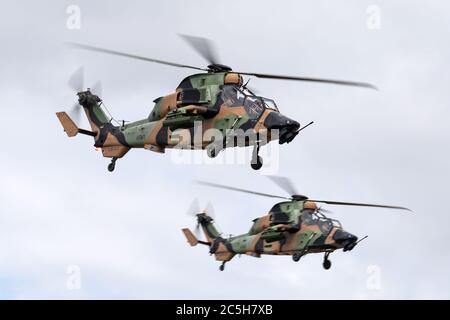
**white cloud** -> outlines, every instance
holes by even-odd
[[[65,29],[66,4],[8,4],[0,18],[4,67],[0,81],[2,131],[3,135],[0,167],[0,291],[5,298],[330,298],[448,298],[448,228],[450,220],[445,209],[449,179],[448,74],[448,47],[443,33],[449,28],[445,13],[447,4],[405,1],[401,4],[379,1],[383,22],[380,32],[365,29],[365,4],[355,1],[344,4],[288,2],[284,8],[269,2],[220,3],[212,16],[202,3],[166,2],[158,4],[137,1],[125,9],[120,2],[97,3],[79,1],[82,20],[80,32]],[[349,231],[370,237],[351,253],[332,253],[333,269],[324,272],[321,255],[307,256],[296,264],[287,257],[235,258],[222,274],[205,248],[189,248],[179,229],[195,223],[185,212],[193,197],[214,202],[217,223],[225,233],[247,232],[252,219],[267,212],[273,204],[271,200],[192,186],[192,179],[212,180],[268,192],[282,192],[246,166],[182,166],[171,163],[170,156],[134,150],[118,162],[113,175],[106,171],[107,160],[100,157],[87,137],[66,138],[53,112],[68,109],[76,99],[66,85],[69,75],[81,65],[85,66],[87,84],[102,79],[105,102],[115,117],[131,120],[147,115],[154,99],[173,90],[187,71],[69,49],[62,45],[67,41],[82,42],[189,64],[204,63],[174,34],[182,32],[216,39],[224,62],[241,70],[334,77],[374,82],[382,89],[378,92],[347,88],[251,79],[252,85],[265,95],[276,98],[281,111],[305,124],[311,120],[316,121],[291,144],[281,146],[280,174],[292,177],[301,192],[316,197],[356,201],[392,203],[412,207],[414,214],[339,207],[331,208]],[[81,291],[66,289],[68,265],[79,265],[82,276]],[[368,265],[380,266],[382,289],[377,291],[366,288]]]

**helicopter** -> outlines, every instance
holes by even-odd
[[[78,96],[77,110],[83,107],[92,130],[81,129],[66,111],[55,113],[69,138],[81,134],[92,136],[95,141],[94,146],[101,149],[104,157],[111,158],[108,168],[110,172],[114,171],[117,159],[122,158],[131,148],[142,148],[163,154],[166,148],[197,149],[206,150],[209,157],[215,158],[224,148],[253,146],[251,165],[253,169],[258,170],[263,166],[263,160],[259,153],[260,147],[276,139],[281,144],[289,143],[305,128],[312,124],[312,121],[302,127],[300,123],[280,113],[274,100],[256,95],[244,80],[243,76],[271,79],[315,82],[377,89],[368,83],[316,78],[233,71],[231,67],[219,63],[214,46],[210,40],[199,37],[179,35],[210,64],[205,68],[165,61],[78,43],[68,43],[72,47],[176,67],[202,71],[184,78],[173,93],[155,99],[153,109],[146,118],[133,122],[112,124],[114,119],[105,111],[103,100],[93,90],[83,87],[82,75],[75,73],[69,83]]]
[[[197,181],[203,185],[273,198],[279,198],[285,200],[274,205],[267,214],[253,220],[253,224],[247,233],[235,236],[223,237],[214,224],[214,220],[208,210],[199,211],[197,204],[191,205],[190,213],[196,215],[197,222],[196,231],[201,227],[207,241],[199,240],[189,228],[183,228],[182,231],[191,247],[199,244],[209,246],[209,254],[214,254],[216,260],[222,262],[218,270],[223,271],[227,262],[237,255],[244,254],[259,258],[263,255],[291,255],[294,262],[298,262],[303,256],[313,253],[324,253],[323,267],[326,271],[332,266],[328,256],[336,250],[342,249],[344,252],[353,250],[366,236],[358,240],[357,236],[343,229],[342,225],[338,220],[327,217],[324,213],[329,211],[318,206],[318,203],[334,205],[369,207],[397,209],[411,211],[405,207],[385,205],[310,199],[306,196],[299,194],[290,180],[284,177],[274,176],[267,176],[274,182],[291,195],[288,197],[259,192],[203,181]]]

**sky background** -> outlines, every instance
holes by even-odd
[[[443,1],[255,1],[237,1],[128,1],[126,5],[120,1],[3,1],[0,16],[1,65],[0,80],[0,126],[3,138],[0,161],[0,298],[13,299],[23,298],[268,299],[415,299],[450,299],[449,211],[445,202],[449,197],[450,164],[449,55],[450,5]],[[327,206],[350,233],[370,236],[353,251],[331,253],[332,268],[326,272],[322,267],[322,255],[308,255],[296,264],[288,257],[237,257],[227,264],[225,272],[218,272],[218,264],[204,247],[189,247],[179,229],[194,226],[195,220],[185,212],[196,196],[204,206],[210,200],[214,205],[217,224],[225,234],[247,233],[253,219],[266,213],[275,202],[271,199],[196,186],[192,180],[200,179],[283,195],[283,191],[247,164],[221,164],[222,153],[213,164],[176,164],[170,150],[164,155],[134,149],[118,162],[113,175],[105,169],[109,161],[96,152],[90,137],[67,138],[54,113],[69,109],[77,99],[67,84],[70,75],[82,65],[86,72],[86,86],[101,79],[105,104],[117,119],[134,120],[148,116],[155,98],[172,92],[190,71],[68,48],[64,42],[73,41],[203,67],[206,63],[176,33],[208,37],[216,42],[222,62],[237,70],[324,77],[370,82],[381,88],[377,91],[327,85],[251,79],[251,84],[263,95],[275,99],[282,113],[305,124],[314,119],[315,124],[300,134],[293,142],[280,148],[279,175],[290,177],[302,193],[315,198],[403,205],[412,209],[414,214],[392,210]],[[69,30],[66,25],[68,5],[78,5],[81,11],[81,29]],[[380,29],[369,29],[366,22],[371,19],[372,5],[380,12]],[[69,286],[79,273],[80,288]],[[245,155],[252,150],[238,150]]]

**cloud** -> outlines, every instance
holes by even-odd
[[[173,1],[156,4],[138,1],[125,8],[120,2],[80,2],[82,22],[80,31],[66,30],[66,3],[24,4],[9,2],[0,19],[4,68],[0,82],[2,101],[0,109],[3,137],[0,164],[0,290],[3,298],[246,298],[283,299],[350,298],[388,299],[448,298],[448,218],[445,207],[449,177],[448,76],[448,43],[442,40],[449,23],[444,14],[447,4],[379,1],[383,21],[380,31],[366,30],[366,4],[354,1],[344,4],[289,2],[282,6],[268,2],[218,3],[213,16],[203,1],[192,3]],[[66,85],[70,74],[82,65],[86,71],[86,83],[103,82],[105,104],[117,119],[133,120],[148,115],[154,98],[172,92],[188,71],[68,49],[63,42],[76,41],[199,66],[205,63],[175,35],[180,32],[213,38],[217,42],[223,62],[239,70],[307,75],[373,82],[382,89],[378,92],[348,88],[251,79],[252,85],[265,95],[275,98],[282,112],[304,124],[314,119],[315,123],[290,144],[280,148],[280,174],[292,177],[301,192],[311,196],[340,200],[393,203],[413,208],[414,215],[379,210],[330,207],[349,232],[370,237],[351,253],[332,253],[333,269],[324,272],[321,255],[309,255],[296,264],[287,257],[237,258],[227,264],[226,272],[218,272],[218,263],[201,247],[189,248],[179,229],[195,223],[185,212],[193,197],[214,203],[217,223],[225,234],[247,232],[252,219],[267,212],[274,203],[267,199],[193,186],[192,179],[210,180],[266,192],[283,192],[246,165],[176,165],[166,156],[135,149],[118,162],[113,175],[106,171],[107,159],[102,159],[88,137],[66,138],[53,112],[69,109],[76,98]],[[67,289],[67,267],[73,265],[81,267],[81,290]],[[381,273],[381,290],[367,288],[368,266],[377,265]]]

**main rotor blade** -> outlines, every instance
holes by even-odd
[[[219,63],[218,55],[216,48],[214,44],[210,39],[182,34],[177,34],[184,40],[210,64],[215,64]]]
[[[197,222],[194,229],[194,233],[197,238],[200,238],[201,233],[200,232],[200,224]]]
[[[238,72],[239,74],[258,77],[259,78],[273,79],[282,80],[289,80],[300,81],[315,82],[331,84],[359,87],[367,88],[371,89],[378,90],[378,88],[371,84],[363,82],[357,82],[341,80],[329,79],[306,77],[288,76],[280,75],[266,74],[258,73]]]
[[[176,67],[187,68],[196,70],[207,71],[207,69],[200,68],[198,67],[192,66],[166,61],[150,58],[132,54],[117,51],[98,47],[83,44],[75,43],[67,43],[69,46],[77,48],[82,49],[99,52],[120,56],[140,60],[162,64]]]
[[[354,206],[371,207],[384,208],[397,209],[411,211],[409,208],[398,206],[383,205],[375,204],[360,203],[346,202],[335,201],[323,200],[312,200],[310,199],[309,201],[334,205],[339,205]]]
[[[249,190],[227,186],[219,184],[201,181],[195,181],[200,184],[213,187],[231,190],[234,191],[242,192],[266,197],[275,198],[286,199],[291,200],[291,198],[287,197],[280,196],[264,193]]]
[[[266,176],[275,183],[281,188],[285,191],[291,196],[299,194],[296,189],[291,180],[285,177],[277,176]]]

